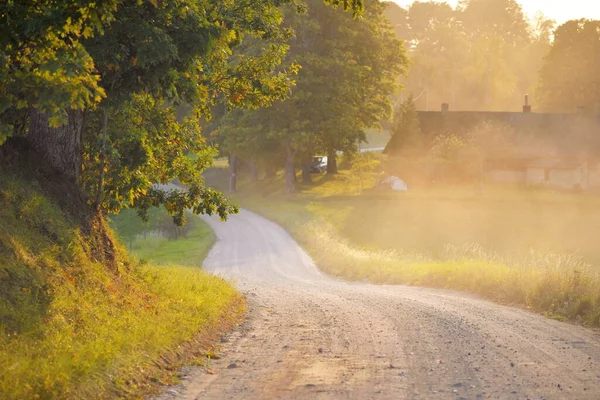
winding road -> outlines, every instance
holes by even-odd
[[[523,310],[498,305],[469,295],[448,291],[402,286],[379,286],[339,281],[322,274],[309,257],[281,227],[244,209],[225,223],[205,217],[219,239],[204,264],[207,270],[232,280],[249,297],[250,311],[248,318],[236,332],[223,339],[221,359],[212,361],[209,374],[206,368],[187,369],[183,384],[167,391],[161,398],[203,399],[600,399],[600,334],[584,328],[547,319]]]

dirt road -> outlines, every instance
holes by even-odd
[[[207,270],[235,280],[237,286],[247,294],[251,308],[248,320],[231,336],[222,341],[222,359],[212,361],[210,374],[203,368],[190,369],[182,386],[169,389],[162,398],[203,399],[532,399],[600,399],[600,335],[589,330],[547,319],[522,310],[501,306],[470,296],[453,292],[401,286],[379,286],[341,282],[322,275],[307,255],[281,227],[250,212],[243,211],[225,224],[207,217],[219,240],[204,263]]]

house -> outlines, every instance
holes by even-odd
[[[526,184],[531,185],[541,185],[556,189],[583,189],[589,187],[589,174],[587,162],[579,160],[553,159],[538,159],[528,163],[526,171]]]
[[[489,160],[486,166],[486,173],[487,177],[491,182],[503,184],[516,184],[537,186],[537,185],[555,189],[585,189],[591,186],[593,182],[589,179],[597,179],[594,174],[590,175],[587,161],[575,159],[551,158],[537,158],[533,157],[523,158],[514,158],[502,158]]]
[[[600,163],[592,160],[600,156],[600,113],[593,115],[581,113],[562,114],[544,113],[533,113],[527,101],[522,112],[487,112],[449,111],[448,106],[443,104],[442,110],[437,112],[416,112],[424,140],[430,143],[436,136],[449,133],[464,137],[474,130],[486,124],[497,127],[505,126],[515,135],[517,148],[510,150],[511,156],[499,156],[485,161],[484,171],[488,179],[493,182],[507,184],[542,185],[557,189],[591,188],[600,187]],[[394,158],[402,158],[402,139],[392,136],[383,152]]]
[[[525,184],[527,181],[527,168],[529,163],[534,160],[531,158],[511,158],[505,157],[503,158],[495,158],[486,161],[485,166],[486,174],[488,179],[493,182],[503,184]]]

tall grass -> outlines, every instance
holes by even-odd
[[[172,375],[161,367],[163,358],[168,357],[192,339],[208,338],[237,321],[245,307],[242,297],[225,280],[205,274],[198,268],[144,265],[131,261],[122,248],[117,247],[114,266],[108,267],[95,260],[90,249],[94,244],[89,236],[81,232],[79,225],[44,195],[36,182],[0,171],[0,314],[0,399],[68,398],[82,399],[135,397],[146,391],[151,380],[161,381]]]
[[[586,263],[579,256],[532,252],[520,258],[506,257],[484,249],[480,245],[447,246],[437,258],[414,253],[400,253],[394,250],[377,250],[361,248],[351,244],[339,235],[332,226],[323,221],[313,223],[288,225],[291,231],[311,255],[322,270],[329,274],[352,280],[362,280],[378,284],[406,284],[468,291],[498,302],[524,306],[553,318],[577,321],[593,326],[600,326],[600,270]]]
[[[357,192],[356,187],[348,188],[349,171],[337,177],[318,177],[314,185],[305,187],[295,196],[271,190],[268,197],[261,193],[260,183],[247,187],[242,184],[236,197],[241,205],[272,219],[288,229],[315,260],[319,268],[332,275],[348,279],[383,284],[407,284],[468,291],[498,302],[522,306],[558,319],[567,319],[600,327],[600,269],[595,230],[600,220],[600,202],[597,198],[545,191],[519,191],[508,188],[487,188],[483,193],[469,188],[444,188],[429,190],[414,190],[407,193]],[[278,182],[264,182],[266,186],[273,187]]]
[[[145,223],[133,210],[124,210],[118,215],[111,217],[111,225],[115,228],[116,232],[128,246],[130,253],[141,259],[157,265],[180,265],[200,267],[216,240],[214,233],[206,223],[189,212],[186,226],[182,228],[175,227],[171,217],[167,214],[165,208],[152,208],[151,218]]]

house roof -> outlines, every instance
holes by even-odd
[[[600,118],[594,118],[577,114],[559,114],[537,113],[507,112],[470,112],[464,111],[450,112],[417,111],[421,131],[425,140],[431,140],[439,134],[448,133],[459,135],[464,135],[484,122],[505,124],[511,127],[522,140],[530,140],[535,151],[531,156],[536,157],[544,157],[548,148],[559,150],[561,155],[572,157],[589,148],[600,136]],[[391,155],[398,155],[402,153],[403,138],[393,134],[383,153]]]
[[[524,171],[528,166],[535,158],[529,157],[494,157],[496,158],[491,158],[486,161],[486,168],[496,170],[517,171]]]

